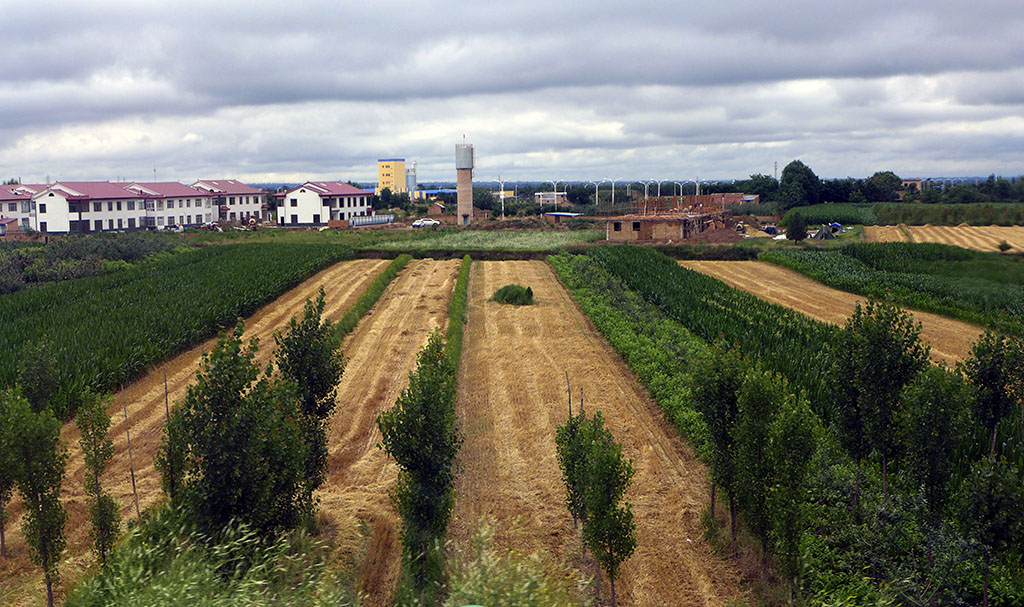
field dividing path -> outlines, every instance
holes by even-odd
[[[842,326],[854,312],[857,303],[867,304],[867,297],[831,288],[795,271],[766,262],[752,261],[680,261],[680,265],[701,272],[763,299],[795,310],[817,320]],[[922,326],[921,338],[931,346],[931,356],[934,361],[953,365],[969,356],[971,346],[983,331],[982,327],[936,314],[907,309]]]
[[[124,407],[126,401],[130,428],[133,463],[141,510],[163,499],[159,474],[153,466],[153,460],[161,440],[165,417],[165,373],[169,407],[184,399],[187,387],[193,383],[202,353],[211,350],[216,341],[214,337],[153,368],[140,378],[116,394],[108,411],[112,419],[109,437],[114,441],[114,454],[101,481],[105,490],[110,491],[119,506],[122,521],[136,520],[131,484]],[[314,275],[259,310],[245,321],[244,339],[259,338],[260,346],[256,359],[261,368],[271,360],[274,347],[273,332],[284,329],[292,316],[301,316],[306,299],[315,296],[321,286],[325,291],[325,317],[337,320],[351,307],[369,284],[389,263],[385,260],[354,260],[340,262]],[[64,424],[60,439],[68,446],[69,456],[61,496],[68,515],[66,526],[67,552],[60,566],[63,579],[70,580],[93,560],[89,552],[89,525],[84,488],[84,462],[78,442],[80,435],[74,422]],[[32,596],[10,597],[11,604],[35,604],[35,598],[45,594],[40,570],[29,563],[26,543],[20,531],[22,511],[19,497],[15,499],[9,510],[12,516],[7,527],[7,549],[14,557],[0,560],[0,604],[5,604],[5,594],[35,578]]]
[[[449,301],[456,281],[460,260],[436,261],[427,259],[411,261],[389,286],[381,298],[343,344],[347,365],[338,387],[337,406],[328,430],[329,451],[327,480],[319,492],[321,516],[342,524],[357,519],[365,522],[370,534],[366,557],[359,575],[359,584],[368,597],[362,605],[383,607],[392,605],[400,570],[401,548],[397,516],[389,496],[397,478],[399,467],[377,445],[382,438],[375,421],[379,413],[392,407],[400,393],[408,384],[409,373],[415,368],[417,356],[433,329],[446,327]]]
[[[537,551],[570,562],[579,552],[580,538],[564,505],[564,490],[555,451],[555,430],[567,417],[566,371],[573,386],[574,407],[578,406],[579,389],[583,388],[585,407],[591,414],[600,409],[608,427],[637,471],[626,499],[633,504],[638,543],[635,554],[623,565],[617,591],[622,606],[699,605],[719,606],[744,594],[739,588],[740,573],[732,563],[715,554],[703,540],[699,515],[709,501],[707,472],[624,363],[576,305],[548,265],[540,261],[475,262],[470,274],[468,316],[459,377],[458,418],[465,440],[459,456],[464,470],[457,482],[457,502],[449,536],[456,545],[468,549],[473,531],[482,518],[494,518],[496,546],[528,554]],[[489,300],[494,291],[510,282],[532,287],[536,302],[531,306],[505,306]],[[607,581],[601,595],[607,597]]]

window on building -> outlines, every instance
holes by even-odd
[[[122,203],[121,201],[117,201],[116,203],[116,207],[117,211],[121,211],[122,209]]]
[[[102,231],[102,220],[94,220],[94,230],[98,232],[98,231]]]
[[[291,223],[294,224],[298,224],[298,215],[294,214],[292,214],[291,217]]]
[[[98,202],[94,202],[93,205],[93,211],[96,212],[101,212],[102,210],[102,203]]]
[[[29,219],[27,218],[22,218],[21,221],[21,228],[26,230],[29,226]]]
[[[185,223],[185,216],[179,216],[179,224],[182,225]]]
[[[320,214],[314,214],[313,217],[313,223],[315,224],[319,224],[320,222]]]
[[[118,218],[117,221],[117,225],[118,229],[122,229],[123,227],[123,220],[122,218]]]
[[[38,206],[38,211],[41,215],[46,213],[46,203],[40,203]]]
[[[613,231],[617,232],[621,231],[622,226],[621,222],[613,222]]]
[[[114,220],[112,219],[108,219],[107,221],[109,230],[113,230],[114,228]]]
[[[157,219],[157,225],[159,226],[163,226],[165,221],[165,218],[162,216],[158,216]]]
[[[187,199],[186,198],[185,203],[186,208],[191,208],[191,199]]]
[[[136,228],[136,219],[134,218],[128,218],[127,223],[127,228],[132,229]]]
[[[17,208],[17,204],[16,202],[12,202],[8,204],[8,211],[11,212],[16,212]]]
[[[130,211],[134,211],[135,209],[135,200],[131,200],[127,202],[127,210]]]
[[[233,197],[229,197],[229,205],[234,205],[235,203],[235,197],[231,196]]]
[[[113,202],[108,200],[107,207],[108,212],[111,211],[113,211]]]
[[[40,232],[47,232],[47,222],[40,222]]]
[[[32,203],[29,201],[26,201],[22,202],[22,213],[28,214],[29,213],[32,206]]]
[[[636,221],[632,222],[632,230],[635,231],[639,231],[640,229],[640,223],[639,221]]]
[[[175,207],[175,203],[173,200],[169,200],[168,202],[167,200],[167,207],[168,209],[172,209]]]
[[[290,206],[293,207],[297,207],[297,199],[295,198],[291,198],[290,201]]]

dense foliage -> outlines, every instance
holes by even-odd
[[[1016,203],[931,204],[886,202],[876,203],[852,203],[841,202],[799,207],[799,212],[811,224],[838,222],[844,225],[895,225],[899,224],[916,225],[959,225],[965,223],[971,225],[1024,225],[1024,204]],[[783,218],[783,223],[787,222],[796,209],[791,209]]]
[[[1024,336],[1024,263],[1017,259],[940,244],[939,243],[856,243],[833,249],[776,249],[762,253],[759,259],[787,267],[834,288],[899,303],[914,308],[951,316]]]
[[[194,518],[201,531],[212,533],[238,520],[259,532],[292,529],[305,511],[304,492],[308,449],[300,426],[302,402],[298,387],[290,380],[278,380],[267,376],[255,362],[258,340],[242,343],[243,325],[240,321],[232,334],[222,334],[212,350],[203,354],[195,383],[189,386],[184,401],[173,411],[155,463],[164,479],[164,486],[175,486],[174,502],[181,505]]]
[[[66,510],[60,499],[61,487],[65,472],[67,457],[67,449],[60,439],[61,424],[49,409],[34,410],[31,404],[15,388],[0,391],[0,450],[0,463],[12,466],[13,476],[26,512],[22,520],[22,531],[29,549],[30,560],[42,569],[47,592],[48,607],[54,606],[53,586],[59,579],[58,565],[66,543],[64,532]]]
[[[622,563],[632,555],[636,546],[635,524],[630,503],[622,501],[634,474],[632,462],[623,458],[621,446],[606,428],[600,410],[588,419],[581,405],[579,411],[556,429],[556,450],[566,490],[566,504],[575,521],[582,522],[584,539],[609,579],[612,605],[616,604],[615,582]]]
[[[467,304],[469,276],[472,264],[472,260],[468,254],[462,260],[456,282],[449,305],[448,316],[448,326],[446,332],[446,354],[453,365],[458,368],[462,347],[463,330],[466,319],[465,310]]]
[[[113,442],[108,436],[110,417],[105,410],[110,399],[88,392],[84,396],[76,418],[76,424],[81,434],[80,443],[86,471],[84,487],[88,499],[89,516],[91,524],[90,535],[93,541],[93,547],[101,564],[105,564],[116,540],[120,524],[120,517],[117,505],[109,492],[103,490],[100,479],[113,454]]]
[[[315,508],[313,492],[322,485],[326,477],[328,451],[326,429],[328,421],[336,405],[337,386],[345,367],[340,340],[335,333],[331,321],[322,319],[325,303],[325,293],[322,286],[315,300],[307,299],[301,320],[292,316],[285,333],[274,332],[274,340],[277,347],[275,362],[282,376],[294,383],[299,392],[300,412],[297,421],[306,448],[303,467],[302,488],[302,507],[308,523],[312,521]]]
[[[166,252],[182,245],[182,241],[175,235],[141,232],[125,234],[97,234],[85,236],[70,236],[56,239],[46,245],[8,247],[0,248],[0,294],[13,292],[35,283],[57,281],[106,273],[127,267],[132,263],[155,253]]]
[[[444,340],[440,333],[435,331],[419,354],[416,368],[410,373],[408,386],[400,395],[394,407],[381,413],[377,421],[382,436],[380,447],[399,464],[400,472],[392,497],[401,519],[401,535],[403,547],[403,573],[407,578],[401,589],[413,594],[401,600],[418,599],[421,605],[426,596],[431,603],[441,586],[443,574],[443,550],[445,534],[454,506],[455,459],[462,441],[455,422],[456,368],[445,353]]]
[[[508,284],[498,289],[494,294],[492,298],[496,302],[504,304],[520,306],[533,304],[533,292],[531,287],[526,287],[516,284]]]
[[[792,582],[797,595],[813,605],[910,604],[968,605],[981,603],[986,595],[994,605],[1016,605],[1024,594],[1024,567],[1019,552],[1024,533],[1009,503],[1022,499],[1020,410],[1002,418],[994,462],[988,451],[992,437],[972,408],[978,386],[947,369],[937,368],[918,374],[870,426],[888,434],[882,447],[864,434],[864,470],[860,507],[856,505],[857,478],[855,461],[841,447],[848,431],[832,405],[831,391],[845,392],[833,381],[832,365],[848,359],[861,366],[871,356],[833,360],[822,383],[830,389],[817,396],[801,396],[800,386],[758,371],[760,363],[772,367],[771,348],[732,340],[752,366],[735,394],[738,418],[729,434],[737,467],[757,470],[737,476],[735,490],[742,520]],[[640,284],[636,294],[624,288],[628,276],[611,277],[619,267],[613,254],[593,250],[586,256],[559,255],[549,259],[577,301],[624,358],[706,459],[715,452],[708,448],[710,424],[698,410],[709,411],[693,396],[713,394],[697,388],[698,382],[717,383],[713,374],[728,367],[699,362],[708,350],[670,315],[676,313],[695,331],[701,330],[702,316],[679,313],[679,306],[690,305],[713,317],[723,312],[722,297],[689,300],[669,289]],[[663,283],[680,281],[673,268],[656,261],[649,263],[664,271]],[[710,458],[713,478],[721,478],[722,455]],[[882,451],[886,452],[890,484],[884,495]],[[1016,360],[1019,342],[1011,343],[1003,360]],[[828,350],[838,335],[830,331],[818,347]],[[634,275],[657,278],[638,264],[631,270]],[[759,335],[765,341],[779,339],[776,332]],[[613,263],[598,264],[606,253]]]
[[[718,280],[680,266],[672,260],[646,247],[601,247],[587,253],[607,270],[644,298],[706,341],[721,339],[739,344],[739,349],[749,355],[762,359],[769,368],[782,374],[799,387],[807,390],[813,402],[824,402],[825,380],[831,361],[826,346],[835,329],[791,310],[730,287]]]
[[[78,397],[87,388],[98,392],[109,391],[138,375],[144,368],[214,334],[220,328],[233,325],[237,318],[245,317],[313,273],[334,262],[351,257],[351,250],[333,245],[298,245],[273,243],[209,247],[153,256],[127,269],[101,276],[45,285],[4,296],[0,301],[0,322],[5,328],[0,334],[0,385],[12,386],[16,380],[20,353],[27,343],[46,340],[54,345],[59,389],[53,406],[58,417],[66,418],[73,414]]]

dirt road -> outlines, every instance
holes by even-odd
[[[348,361],[338,389],[337,407],[328,432],[329,453],[327,482],[319,493],[322,517],[339,522],[350,521],[355,517],[366,522],[371,534],[366,558],[359,576],[360,585],[368,597],[363,605],[376,606],[391,605],[399,573],[401,549],[395,513],[388,494],[397,477],[398,466],[377,447],[381,437],[375,421],[379,413],[393,406],[399,394],[408,385],[408,376],[415,366],[417,355],[433,329],[446,327],[448,305],[455,282],[460,261],[417,260],[410,262],[343,345]]]
[[[459,382],[458,415],[465,442],[459,456],[465,470],[457,482],[457,503],[449,537],[464,548],[481,516],[495,517],[497,545],[526,553],[540,551],[566,560],[579,551],[579,536],[563,503],[564,492],[554,448],[555,427],[567,419],[566,370],[570,375],[576,398],[582,387],[587,411],[601,410],[608,426],[637,470],[627,498],[633,505],[638,541],[636,552],[624,565],[617,588],[621,605],[724,605],[733,597],[741,596],[738,569],[712,552],[702,539],[698,513],[709,502],[707,471],[683,442],[623,362],[597,332],[561,286],[550,267],[539,261],[476,262],[471,273],[468,316]],[[505,306],[488,300],[496,289],[510,282],[533,287],[536,305],[521,307]]]
[[[821,321],[842,325],[854,311],[856,302],[866,303],[866,297],[831,288],[794,271],[770,263],[753,261],[681,261],[681,265],[707,274],[768,301],[791,308]],[[983,331],[981,327],[935,314],[911,310],[914,318],[922,323],[921,337],[931,345],[932,360],[952,365],[969,355],[971,345]]]
[[[1024,226],[939,226],[926,225],[922,226],[865,226],[865,239],[869,241],[908,241],[908,235],[911,242],[930,242],[953,245],[985,252],[997,252],[999,244],[1005,240],[1011,247],[1011,251],[1019,252],[1024,250]]]
[[[166,374],[169,406],[183,399],[188,385],[193,381],[202,352],[210,350],[216,340],[209,340],[158,366],[117,394],[108,412],[112,415],[111,437],[114,441],[114,455],[102,480],[103,485],[119,504],[122,518],[134,520],[136,515],[132,495],[123,403],[127,403],[132,452],[140,508],[144,509],[162,498],[159,475],[153,466],[153,459],[160,442],[165,418],[164,378]],[[273,348],[273,333],[283,328],[292,316],[301,315],[304,302],[322,286],[326,293],[325,316],[337,320],[356,300],[366,287],[388,264],[383,260],[357,260],[339,263],[314,275],[246,320],[245,338],[259,337],[261,346],[257,359],[261,367],[271,359]],[[64,426],[61,437],[70,450],[61,498],[68,511],[66,533],[68,544],[67,556],[60,569],[66,583],[94,560],[88,553],[88,518],[83,490],[84,464],[78,443],[79,434],[73,422]],[[8,548],[14,558],[0,559],[0,604],[32,604],[45,593],[39,569],[29,564],[26,544],[20,530],[21,506],[17,502],[9,509],[12,515],[7,534]]]

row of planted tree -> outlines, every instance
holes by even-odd
[[[582,257],[558,256],[551,260],[576,299],[651,390],[669,415],[708,460],[716,488],[724,490],[733,520],[739,519],[790,580],[795,599],[811,604],[1016,604],[1023,590],[1024,517],[1018,505],[1024,498],[1021,474],[1024,352],[1019,341],[987,333],[975,344],[971,357],[955,370],[928,365],[928,350],[911,318],[893,306],[871,303],[857,311],[844,328],[788,328],[789,313],[741,304],[744,298],[722,283],[715,287],[652,251],[633,248],[602,249]],[[818,338],[791,352],[791,360],[780,360],[776,342],[801,334]],[[728,338],[709,348],[709,328]],[[753,333],[736,337],[746,327],[758,327]],[[802,352],[812,352],[811,361],[800,360]]]
[[[255,362],[258,340],[244,341],[241,321],[230,334],[221,334],[214,348],[203,355],[194,385],[170,415],[155,463],[171,508],[178,511],[206,537],[215,538],[233,525],[242,525],[260,534],[313,524],[316,507],[314,492],[325,480],[327,457],[325,426],[335,406],[336,386],[345,368],[340,343],[411,257],[404,255],[391,262],[338,324],[321,319],[325,304],[323,289],[315,300],[307,300],[301,320],[293,316],[285,331],[275,334],[276,353],[273,363],[263,370]],[[0,545],[3,550],[8,503],[17,487],[25,509],[22,528],[33,562],[42,568],[50,606],[65,540],[66,510],[59,500],[68,450],[60,439],[61,423],[54,414],[57,380],[54,376],[51,347],[40,344],[27,349],[16,387],[0,392]],[[100,478],[114,450],[108,436],[110,397],[84,392],[76,419],[80,431],[92,538],[99,561],[104,565],[120,530],[117,503],[100,487]]]

